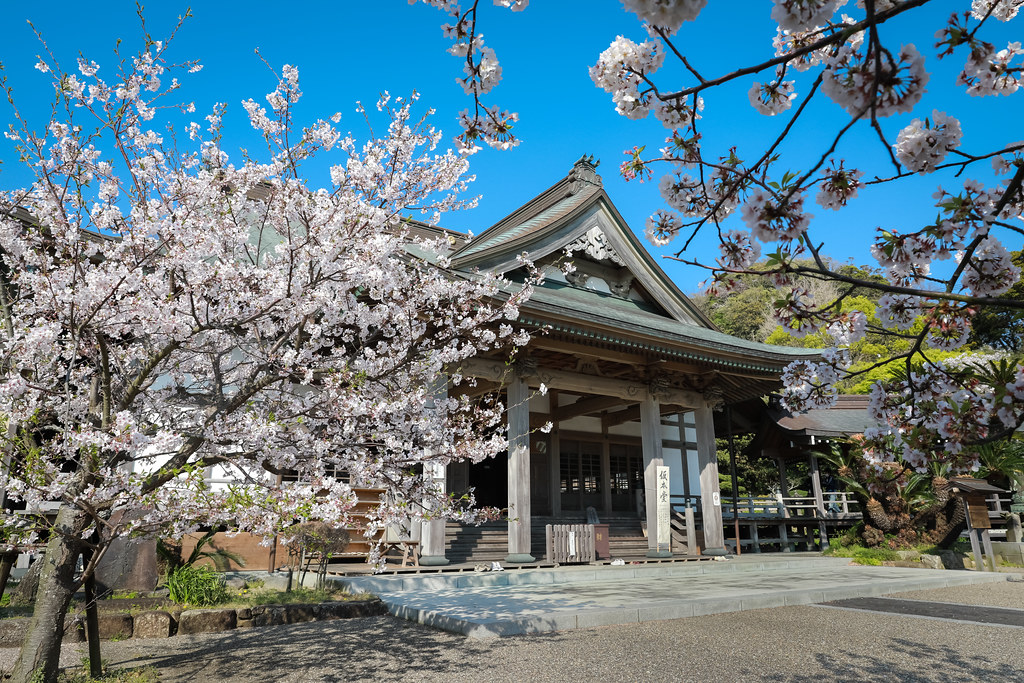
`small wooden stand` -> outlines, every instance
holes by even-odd
[[[977,567],[983,571],[995,571],[995,557],[990,538],[991,521],[986,499],[992,494],[1006,493],[1005,491],[989,484],[985,480],[966,477],[951,478],[952,491],[964,506],[968,532]]]

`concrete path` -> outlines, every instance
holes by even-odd
[[[816,554],[780,554],[776,555],[747,555],[726,561],[610,567],[572,567],[499,572],[365,577],[337,579],[351,591],[368,591],[380,595],[392,614],[412,621],[477,638],[580,629],[602,626],[664,620],[789,605],[802,605],[901,592],[1007,580],[1005,575],[976,572],[856,566],[841,558],[824,558]]]

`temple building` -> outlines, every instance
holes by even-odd
[[[623,219],[605,191],[592,156],[583,158],[557,183],[472,240],[456,238],[450,259],[457,272],[496,272],[517,283],[527,276],[519,256],[524,255],[546,276],[520,310],[520,322],[535,334],[510,366],[507,353],[477,357],[457,370],[476,379],[475,386],[459,385],[452,392],[502,391],[507,409],[509,449],[506,462],[458,463],[432,475],[452,493],[473,488],[479,503],[508,509],[507,563],[531,563],[544,545],[537,537],[535,520],[583,520],[590,517],[633,519],[646,536],[648,557],[665,557],[674,550],[671,533],[657,507],[667,488],[676,510],[692,504],[700,529],[694,541],[704,555],[726,553],[715,438],[722,407],[747,405],[779,388],[782,369],[793,360],[816,356],[816,351],[756,343],[724,334],[673,284]],[[451,533],[446,540],[444,521],[424,522],[420,542],[423,565],[444,564],[451,560]]]

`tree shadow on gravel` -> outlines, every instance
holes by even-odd
[[[163,681],[247,681],[254,680],[341,681],[415,678],[419,675],[468,674],[484,666],[497,641],[471,639],[387,616],[266,627],[195,636],[177,636],[166,640],[126,641],[117,650],[104,643],[104,654],[115,668],[153,665],[159,670]],[[553,640],[558,640],[558,634],[542,634]]]
[[[899,681],[903,683],[959,683],[970,680],[989,681],[1011,681],[1022,680],[1020,667],[1009,663],[987,661],[981,657],[966,657],[960,652],[936,647],[907,639],[890,638],[887,647],[874,654],[861,651],[841,650],[828,654],[819,652],[815,657],[822,669],[834,673],[833,680],[854,681]],[[821,671],[812,675],[796,675],[783,679],[792,683],[822,683]],[[907,660],[903,664],[897,660]]]

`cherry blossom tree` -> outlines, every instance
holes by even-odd
[[[771,16],[777,25],[773,56],[721,75],[709,75],[715,58],[687,53],[681,27],[698,19],[707,0],[623,0],[624,9],[636,15],[647,35],[641,43],[618,35],[589,70],[596,86],[610,93],[616,112],[633,120],[654,116],[668,130],[663,144],[634,145],[619,169],[627,180],[660,176],[659,188],[667,207],[653,209],[645,233],[656,246],[681,242],[673,258],[708,270],[708,292],[728,294],[741,274],[764,273],[780,291],[773,313],[786,330],[795,336],[825,331],[834,344],[818,361],[797,361],[784,372],[784,401],[794,410],[831,405],[837,381],[871,371],[874,367],[851,368],[848,346],[869,331],[907,340],[906,349],[895,358],[905,365],[904,378],[872,386],[871,412],[879,426],[867,433],[863,453],[876,467],[899,460],[923,472],[930,460],[945,460],[956,472],[978,468],[977,447],[1010,436],[1024,421],[1024,368],[1019,359],[953,367],[934,357],[934,350],[958,349],[968,340],[972,317],[981,309],[1022,310],[1020,298],[1005,295],[1022,275],[1008,250],[1019,250],[1024,232],[1024,146],[1012,121],[1005,121],[1003,140],[991,149],[961,149],[962,124],[951,111],[918,111],[932,68],[956,63],[956,83],[970,96],[993,99],[1013,96],[1023,83],[1024,50],[1016,39],[999,46],[986,38],[1000,22],[1018,21],[1023,0],[963,0],[945,23],[926,29],[930,44],[905,44],[889,23],[919,14],[926,0],[796,0],[772,0]],[[886,283],[842,274],[828,257],[825,231],[816,228],[811,204],[829,212],[845,210],[849,201],[883,186],[934,174],[933,195],[909,198],[931,208],[936,218],[918,225],[881,225],[870,240],[872,253],[887,274]],[[787,117],[782,131],[767,138],[759,151],[730,149],[724,154],[704,148],[701,129],[706,98],[723,97],[728,85],[748,82],[748,103],[761,115]],[[822,126],[833,131],[806,165],[793,171],[783,144]],[[857,167],[836,153],[854,130],[867,129],[879,142],[874,160],[858,153]],[[473,18],[453,35],[457,45],[473,45],[478,2],[465,12],[453,1],[424,0],[455,16]],[[876,324],[869,325],[866,313],[843,306],[845,298],[866,288],[881,292]],[[837,282],[840,296],[820,301],[797,282],[801,276]],[[714,261],[687,252],[699,233],[716,234],[722,252]],[[829,100],[833,119],[808,121],[809,104]],[[894,115],[918,114],[908,125],[892,126]],[[486,129],[479,112],[464,130]]]
[[[414,100],[382,96],[365,121],[385,121],[386,134],[360,141],[338,130],[340,114],[301,126],[293,119],[301,94],[297,67],[284,65],[267,100],[241,103],[262,149],[232,156],[223,144],[225,105],[217,104],[201,123],[193,120],[194,105],[171,106],[181,75],[200,69],[198,62],[170,63],[166,43],[146,35],[145,48],[108,71],[84,57],[66,71],[48,50],[36,68],[53,79],[52,116],[41,129],[19,113],[7,136],[36,175],[32,187],[0,194],[0,420],[5,428],[2,482],[8,507],[31,513],[49,500],[61,505],[48,526],[24,523],[30,514],[6,513],[1,524],[12,543],[48,539],[33,621],[13,679],[54,681],[68,601],[116,536],[151,534],[181,535],[205,524],[270,536],[312,519],[338,526],[352,524],[353,484],[387,489],[366,533],[401,519],[473,515],[437,494],[422,465],[485,458],[504,450],[500,407],[449,397],[443,379],[477,351],[525,344],[527,335],[513,326],[519,303],[530,291],[494,277],[460,277],[448,269],[449,238],[441,230],[411,224],[410,214],[436,219],[443,212],[464,207],[466,155],[439,147],[443,135],[413,113]],[[237,482],[218,489],[203,472],[216,465]],[[279,484],[284,471],[295,472],[299,485]],[[306,177],[319,169],[324,177],[318,189]],[[84,573],[75,569],[86,550]]]

